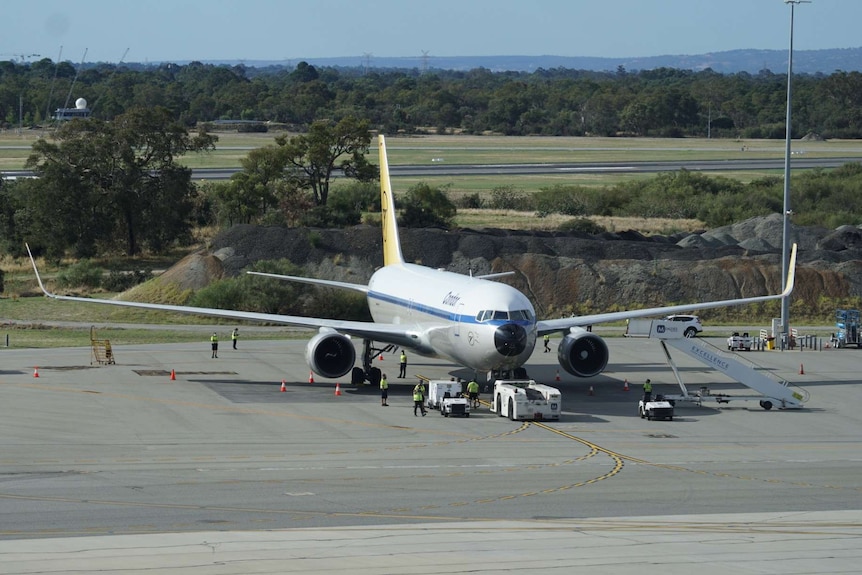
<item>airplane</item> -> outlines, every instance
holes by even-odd
[[[505,272],[476,276],[466,275],[406,262],[401,249],[384,136],[378,136],[384,265],[373,273],[367,285],[328,280],[254,272],[247,273],[320,286],[357,291],[365,295],[373,321],[338,320],[208,308],[55,295],[45,289],[32,255],[31,260],[40,288],[46,296],[60,300],[113,305],[306,327],[319,330],[306,345],[306,360],[312,372],[326,378],[340,378],[351,372],[351,384],[379,384],[381,373],[372,363],[378,354],[401,347],[423,356],[442,358],[474,371],[494,377],[509,375],[519,378],[526,375],[524,364],[532,354],[538,338],[551,333],[563,333],[557,352],[557,359],[563,369],[574,376],[588,378],[598,375],[606,368],[609,357],[608,347],[602,338],[589,330],[590,325],[623,320],[768,301],[786,297],[793,291],[797,245],[792,250],[786,286],[779,294],[552,319],[539,320],[529,299],[518,288],[495,281],[514,272]],[[352,338],[360,338],[364,343],[361,368],[356,365],[356,350]]]

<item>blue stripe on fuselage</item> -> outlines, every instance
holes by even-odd
[[[421,304],[379,292],[369,291],[367,294],[368,299],[375,299],[384,302],[389,303],[408,310],[412,309],[418,312],[433,316],[448,321],[470,324],[499,326],[504,324],[513,323],[524,326],[531,326],[535,323],[524,320],[488,320],[481,322],[477,321],[475,316],[460,315],[456,312]]]

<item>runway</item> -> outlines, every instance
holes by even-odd
[[[862,556],[862,468],[859,355],[854,349],[795,352],[752,352],[746,357],[809,391],[811,398],[805,410],[764,412],[755,402],[679,407],[673,422],[643,421],[636,414],[639,383],[651,377],[655,394],[679,391],[656,341],[610,338],[611,361],[607,373],[583,381],[558,371],[554,356],[538,349],[527,366],[532,377],[563,390],[563,420],[551,423],[512,422],[482,409],[468,419],[413,416],[410,391],[418,373],[433,378],[469,375],[437,360],[411,359],[406,380],[397,379],[397,353],[377,363],[390,374],[390,407],[381,407],[377,390],[351,388],[345,380],[309,380],[302,341],[247,341],[211,360],[208,343],[115,347],[116,366],[90,366],[88,348],[0,351],[0,573],[52,573],[145,570],[152,572],[233,573],[337,572],[374,573],[499,572],[512,569],[568,573],[581,566],[619,574],[658,568],[666,572],[854,573]],[[706,384],[714,391],[745,394],[748,390],[684,357],[675,358],[690,389]]]

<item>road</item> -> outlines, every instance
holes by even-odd
[[[439,377],[468,375],[438,360],[417,359],[408,365],[409,380],[394,379],[395,354],[377,364],[390,373],[390,407],[381,407],[375,389],[353,389],[340,380],[308,380],[303,341],[247,341],[211,360],[207,343],[116,347],[117,366],[90,366],[88,348],[0,351],[0,573],[67,573],[145,569],[156,572],[225,573],[276,573],[348,570],[352,573],[498,572],[511,569],[566,573],[589,566],[600,572],[628,573],[648,569],[671,573],[853,573],[862,557],[862,443],[859,438],[862,399],[856,350],[753,352],[746,357],[809,390],[812,398],[804,411],[762,411],[756,403],[681,407],[672,422],[648,422],[636,416],[637,389],[645,377],[652,378],[655,394],[677,389],[655,341],[612,338],[610,371],[589,381],[558,374],[553,354],[535,353],[528,365],[532,377],[560,386],[564,399],[562,421],[547,424],[511,422],[482,409],[471,418],[413,417],[410,390],[417,374]],[[687,383],[730,394],[747,391],[683,357],[675,358]]]

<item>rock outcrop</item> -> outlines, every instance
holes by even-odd
[[[530,295],[540,313],[553,313],[565,310],[608,310],[753,296],[780,291],[782,218],[775,214],[700,233],[648,237],[636,232],[598,234],[512,231],[496,229],[481,230],[401,229],[402,250],[409,261],[462,273],[481,274],[513,270],[517,274],[504,280]],[[220,260],[226,276],[236,275],[256,260],[285,258],[305,268],[311,276],[364,284],[382,261],[380,228],[366,225],[345,229],[295,229],[239,225],[221,234],[213,241],[212,252]],[[794,298],[814,303],[823,295],[833,297],[862,296],[862,230],[849,226],[833,230],[792,226],[792,236],[799,245],[798,280]]]

